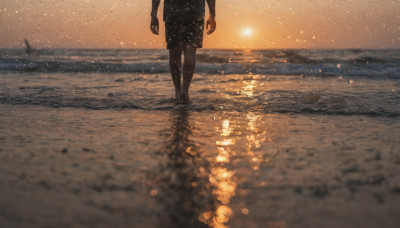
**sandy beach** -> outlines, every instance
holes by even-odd
[[[290,114],[259,115],[255,113],[221,112],[197,112],[180,107],[166,111],[114,110],[106,111],[45,108],[47,107],[8,105],[2,104],[0,108],[1,122],[1,186],[0,191],[1,227],[200,227],[228,225],[234,227],[395,227],[400,223],[397,215],[400,203],[400,164],[398,131],[400,122],[392,118],[373,118],[362,116],[343,116],[335,117],[315,115],[301,116]]]

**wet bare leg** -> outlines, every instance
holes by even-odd
[[[176,47],[178,48],[169,49],[169,64],[173,82],[175,89],[176,102],[181,102],[181,95],[180,97],[181,91],[181,57],[182,51],[180,47]]]
[[[196,62],[196,48],[185,46],[183,51],[184,53],[183,75],[183,80],[182,87],[180,95],[181,97],[181,101],[186,104],[191,104],[190,98],[189,95],[189,89],[192,79],[195,68]]]

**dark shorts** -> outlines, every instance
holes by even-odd
[[[194,48],[202,48],[204,24],[204,20],[171,20],[171,21],[165,21],[166,35],[167,49],[170,49],[178,47],[182,44],[188,45]]]

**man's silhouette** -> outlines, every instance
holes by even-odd
[[[163,19],[165,24],[167,47],[169,50],[169,59],[170,69],[176,93],[176,101],[179,103],[190,104],[189,89],[195,68],[196,61],[195,57],[197,48],[202,48],[205,10],[205,1],[207,1],[208,9],[209,7],[210,16],[206,24],[207,30],[209,26],[208,35],[214,32],[216,28],[215,13],[215,0],[164,0],[164,10]],[[157,35],[159,34],[159,22],[157,16],[157,11],[161,0],[152,0],[151,24],[150,27],[152,32]],[[181,86],[181,59],[182,51],[184,55],[183,72],[183,81]]]

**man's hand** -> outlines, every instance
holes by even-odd
[[[209,18],[206,23],[206,29],[208,29],[210,25],[210,29],[207,32],[208,35],[212,34],[215,30],[216,28],[216,24],[215,17],[209,17]]]
[[[150,28],[153,34],[158,35],[159,35],[159,23],[158,19],[156,15],[151,15],[151,21]]]

